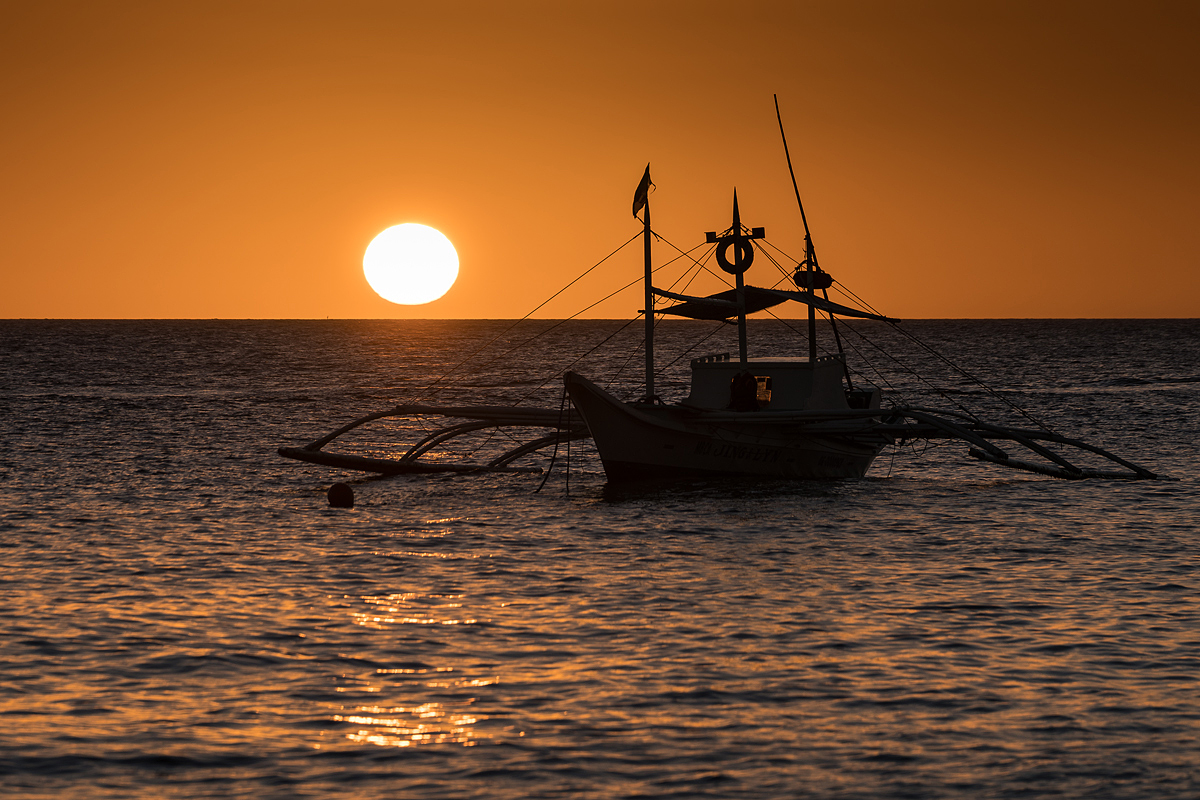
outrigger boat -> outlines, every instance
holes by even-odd
[[[784,138],[784,146],[805,234],[805,256],[792,275],[796,290],[754,287],[743,281],[766,231],[742,225],[735,190],[730,228],[705,234],[720,267],[735,279],[734,288],[701,298],[656,288],[653,283],[649,165],[634,195],[633,215],[642,214],[644,255],[645,393],[638,401],[624,402],[581,375],[567,370],[562,377],[574,410],[499,406],[440,406],[407,404],[363,417],[304,446],[279,449],[281,456],[338,468],[385,474],[515,472],[542,472],[541,467],[513,465],[520,458],[574,440],[593,438],[609,482],[717,476],[804,479],[862,479],[883,448],[915,440],[956,439],[967,443],[969,456],[998,465],[1066,479],[1099,478],[1153,479],[1161,476],[1093,445],[1041,428],[1015,428],[984,422],[973,414],[905,405],[883,405],[880,388],[852,383],[835,318],[863,318],[895,324],[897,320],[830,301],[827,289],[835,282],[819,265]],[[655,393],[655,319],[662,314],[727,322],[737,319],[738,355],[723,353],[692,359],[690,393],[679,402],[665,403]],[[431,417],[452,420],[412,445],[398,458],[325,452],[324,447],[351,430],[384,417]],[[808,306],[808,354],[749,358],[746,315],[790,301]],[[549,431],[478,464],[429,459],[439,446],[468,433],[501,428],[545,429]],[[838,352],[824,355],[817,353],[817,311],[826,312]],[[1077,465],[1063,453],[1091,453],[1105,468]],[[673,304],[655,308],[660,298]]]

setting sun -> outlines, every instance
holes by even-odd
[[[446,236],[431,227],[414,223],[406,223],[383,230],[368,246],[363,259],[364,274],[369,284],[376,293],[390,302],[406,305],[418,305],[431,302],[443,296],[455,282],[459,268],[457,252]]]

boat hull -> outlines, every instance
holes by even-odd
[[[743,417],[726,413],[712,414],[679,406],[624,403],[578,374],[568,372],[564,379],[573,404],[587,422],[609,480],[616,482],[671,479],[681,477],[749,476],[790,479],[839,479],[863,477],[887,440],[869,432],[874,420],[858,418],[841,425],[843,432],[821,431],[822,423],[806,425],[789,422],[771,423],[769,414],[749,412]]]

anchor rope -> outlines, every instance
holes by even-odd
[[[557,458],[559,446],[562,436],[562,419],[567,397],[567,389],[564,383],[559,411],[558,426],[559,435],[556,435],[554,449],[549,463],[542,479],[534,493],[539,493],[545,485],[549,478]],[[568,437],[568,448],[569,446],[569,435]]]

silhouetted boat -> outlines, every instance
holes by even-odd
[[[634,213],[643,212],[645,265],[644,281],[646,309],[645,346],[646,395],[638,403],[623,402],[580,375],[569,371],[563,377],[572,402],[591,432],[609,480],[620,481],[677,476],[741,475],[786,478],[861,478],[892,437],[878,429],[882,421],[879,389],[852,387],[843,354],[817,356],[814,315],[817,308],[842,315],[881,320],[886,317],[833,303],[810,288],[831,286],[830,276],[818,268],[810,237],[806,237],[807,258],[794,277],[799,292],[746,286],[742,276],[754,261],[754,240],[765,237],[764,229],[743,227],[735,191],[732,226],[722,233],[708,232],[720,268],[735,277],[736,288],[703,298],[655,289],[652,282],[650,213],[648,197],[649,167],[635,195]],[[723,353],[691,361],[691,393],[681,403],[665,404],[654,394],[654,314],[667,314],[707,320],[737,320],[739,348],[737,359]],[[748,358],[746,315],[789,301],[805,302],[810,308],[809,354],[805,357]],[[675,305],[654,309],[654,300],[660,297],[678,301]]]
[[[735,191],[731,227],[705,236],[720,267],[735,278],[735,288],[704,297],[676,293],[653,286],[649,165],[634,195],[633,216],[642,211],[644,255],[645,393],[639,401],[624,402],[576,372],[564,372],[565,388],[576,411],[511,407],[406,405],[369,415],[305,446],[279,449],[279,455],[328,466],[388,474],[435,472],[543,471],[539,468],[512,466],[517,459],[551,445],[592,437],[610,482],[716,476],[809,479],[862,478],[885,446],[913,440],[958,439],[967,443],[970,456],[994,464],[1068,479],[1097,478],[1153,479],[1155,473],[1092,445],[1042,429],[1013,428],[987,423],[971,414],[904,405],[882,405],[878,387],[853,384],[835,319],[840,316],[897,322],[880,314],[832,302],[827,293],[834,279],[819,266],[784,137],[785,152],[805,233],[805,256],[792,275],[795,291],[747,286],[743,278],[766,231],[742,225]],[[702,320],[737,321],[739,351],[736,357],[723,353],[692,360],[690,394],[678,403],[664,403],[655,393],[654,316],[673,315]],[[322,449],[337,437],[381,417],[433,415],[458,420],[427,435],[396,459],[326,452]],[[787,302],[800,302],[808,307],[808,354],[748,358],[746,315]],[[421,460],[437,446],[475,431],[499,427],[543,428],[552,430],[483,463]],[[826,312],[838,350],[832,355],[817,354],[816,311]],[[1063,455],[1064,450],[1090,453],[1120,469],[1081,467]],[[996,442],[1021,448],[1022,458],[1014,457]],[[659,297],[675,304],[656,308]]]

